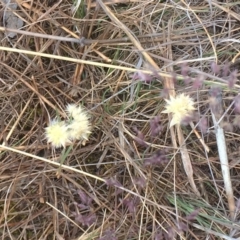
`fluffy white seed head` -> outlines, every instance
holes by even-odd
[[[47,128],[45,128],[45,135],[48,142],[51,143],[53,148],[58,148],[67,146],[65,145],[70,142],[69,137],[69,133],[68,128],[65,123],[66,122],[60,121],[60,122],[55,119],[56,120],[52,120]]]
[[[52,120],[47,128],[45,128],[45,135],[48,142],[51,143],[53,148],[65,147],[67,143],[69,143],[72,141],[76,140],[80,140],[83,146],[88,139],[88,138],[91,132],[91,126],[88,115],[81,106],[77,106],[76,104],[70,104],[66,107],[66,111],[69,116],[69,120],[63,121]]]
[[[78,107],[76,104],[68,104],[66,108],[66,111],[69,115],[69,117],[74,119],[75,120],[79,119],[77,118],[82,118],[82,114],[86,115],[85,114],[87,113],[85,113],[83,108],[79,105]]]
[[[89,116],[87,114],[83,109],[81,106],[77,106],[74,104],[72,104],[67,106],[67,111],[72,119],[68,126],[70,138],[72,139],[83,140],[88,140],[88,136],[89,136],[91,132],[91,128],[89,120]]]
[[[186,95],[182,94],[179,95],[174,98],[171,95],[169,100],[166,99],[167,104],[164,111],[161,112],[166,113],[172,113],[172,119],[170,123],[170,127],[176,124],[180,124],[184,118],[185,118],[188,116],[195,110],[194,103],[193,99]]]
[[[68,126],[69,133],[70,139],[75,140],[73,139],[82,140],[88,140],[88,136],[90,135],[91,131],[91,130],[88,119],[84,121],[73,120]]]

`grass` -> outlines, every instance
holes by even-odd
[[[239,215],[239,126],[239,104],[238,95],[240,86],[238,78],[239,34],[239,2],[215,1],[117,1],[113,4],[109,1],[97,1],[99,5],[92,1],[35,1],[31,6],[29,2],[18,1],[18,9],[13,11],[24,20],[24,28],[10,31],[18,35],[13,38],[7,38],[4,22],[1,17],[0,76],[0,128],[0,234],[3,239],[64,239],[68,240],[139,239],[236,239],[240,238]],[[91,117],[92,133],[84,146],[76,140],[64,149],[52,149],[45,139],[45,128],[56,115],[64,120],[66,105],[71,103],[82,104]],[[229,204],[224,182],[217,143],[212,114],[217,115],[215,100],[221,92],[224,111],[219,116],[224,116],[219,124],[224,130],[234,204],[234,212]],[[188,95],[194,100],[196,109],[191,119],[184,119],[183,124],[169,128],[171,114],[162,113],[166,105],[165,99],[181,93]],[[4,3],[0,3],[2,11],[9,11]],[[199,139],[200,137],[210,150],[206,151]],[[76,8],[75,16],[71,10],[74,4]],[[193,122],[194,130],[188,125]]]

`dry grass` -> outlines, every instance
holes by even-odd
[[[24,25],[15,38],[8,38],[4,29],[4,22],[1,16],[0,77],[1,136],[0,169],[0,239],[82,239],[229,239],[237,239],[240,235],[238,207],[231,220],[227,202],[209,106],[209,88],[216,85],[222,87],[225,110],[225,134],[235,201],[239,200],[239,126],[236,113],[231,105],[240,87],[239,80],[231,90],[225,78],[212,72],[211,63],[216,62],[223,67],[230,63],[230,72],[238,68],[240,13],[239,1],[163,1],[115,1],[116,3],[89,0],[80,5],[74,18],[71,8],[73,4],[71,0],[53,1],[18,1],[18,9],[14,12],[24,20]],[[53,151],[44,138],[44,129],[56,113],[65,118],[65,106],[70,103],[82,103],[89,111],[93,128],[90,138],[85,147],[75,142],[67,156],[63,156],[61,148]],[[187,93],[195,100],[198,116],[205,117],[208,131],[202,132],[196,128],[211,151],[207,152],[189,126],[181,126],[186,148],[192,164],[194,181],[200,196],[192,188],[184,171],[176,128],[169,129],[170,116],[162,113],[165,105],[164,96],[176,93]],[[133,76],[140,68],[146,73],[153,73],[154,80],[146,82],[133,80]],[[154,138],[151,133],[150,122],[156,116],[160,117],[161,130]],[[183,63],[189,67],[191,80],[188,84],[183,72]],[[160,155],[165,159],[159,164],[155,165],[150,161]],[[7,9],[5,3],[0,3],[2,17]],[[199,118],[194,120],[195,127],[199,125]],[[60,167],[60,161],[64,157],[64,163]],[[188,216],[196,210],[196,215]]]

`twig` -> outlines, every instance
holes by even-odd
[[[193,131],[197,137],[204,148],[206,152],[209,152],[210,150],[208,146],[206,145],[204,141],[195,128],[194,124],[192,123],[194,122],[190,122],[190,125]]]
[[[194,181],[193,175],[193,171],[191,161],[189,155],[188,150],[186,146],[182,131],[180,125],[177,125],[176,128],[177,128],[177,132],[179,144],[180,151],[181,153],[182,161],[184,168],[186,174],[188,178],[188,180],[193,190],[197,195],[198,196],[200,196],[200,194],[198,190]]]
[[[222,110],[222,101],[221,94],[218,94],[218,95],[214,97],[215,107],[215,112],[211,107],[211,113],[215,130],[216,137],[219,156],[221,164],[222,174],[224,182],[228,203],[231,219],[234,219],[235,209],[235,204],[232,186],[230,175],[230,171],[227,152],[225,137],[224,130],[220,125],[218,121],[223,111]]]

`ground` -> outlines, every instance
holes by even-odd
[[[0,127],[0,234],[3,239],[33,239],[82,240],[147,239],[151,240],[170,239],[240,239],[239,212],[240,202],[239,183],[240,101],[238,94],[240,86],[238,78],[240,42],[240,6],[238,1],[158,1],[154,0],[80,1],[65,0],[59,1],[27,1],[0,1],[1,16],[0,73]],[[91,131],[87,141],[83,139],[73,139],[57,149],[46,136],[46,128],[54,121],[73,121],[66,111],[68,104],[75,104],[82,107],[89,119]],[[187,97],[174,107],[167,107],[182,94]],[[187,108],[187,98],[192,102],[194,107]],[[221,163],[223,156],[227,157],[226,164]]]

